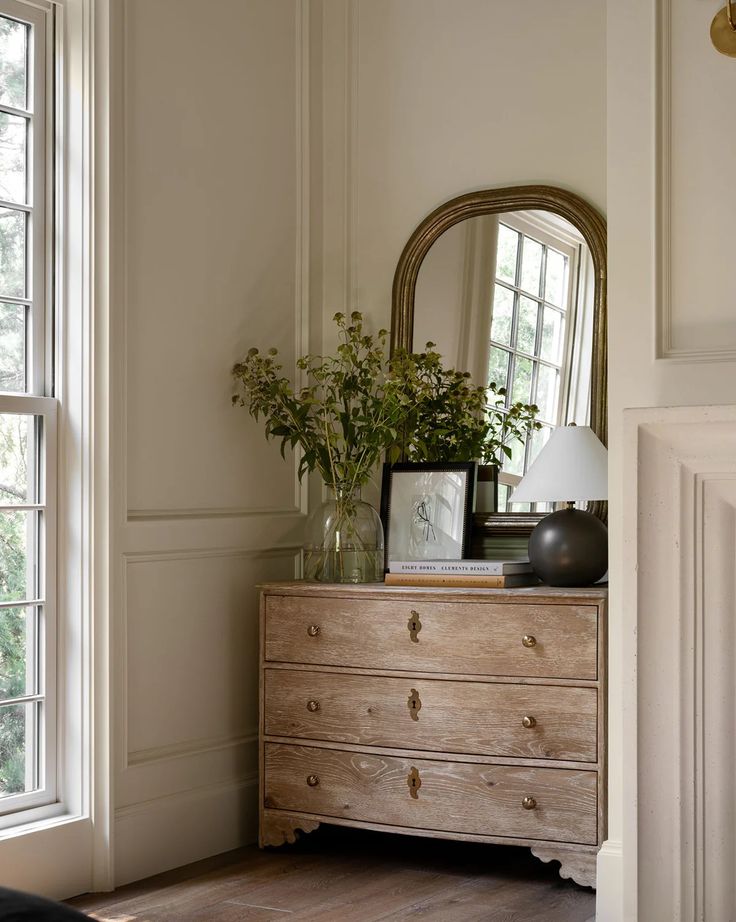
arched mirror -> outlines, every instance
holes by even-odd
[[[415,230],[401,254],[394,277],[391,346],[421,352],[427,340],[436,343],[446,366],[470,371],[475,382],[507,387],[507,402],[536,403],[542,427],[512,447],[512,456],[499,475],[499,512],[476,516],[474,530],[479,537],[524,537],[549,508],[513,505],[508,497],[557,424],[589,424],[605,444],[607,408],[606,303],[606,231],[604,218],[582,198],[564,190],[546,186],[522,186],[468,193],[438,206]],[[606,503],[593,503],[589,509],[605,519]]]

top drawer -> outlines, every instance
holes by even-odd
[[[483,601],[475,602],[446,600],[378,599],[265,595],[265,657],[267,661],[389,670],[434,672],[464,675],[485,675],[595,680],[597,676],[597,609],[594,605],[513,603]]]

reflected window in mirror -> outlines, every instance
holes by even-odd
[[[459,223],[444,233],[431,247],[417,277],[415,322],[413,342],[416,350],[429,340],[436,342],[448,365],[470,371],[474,380],[507,387],[507,405],[518,401],[537,404],[542,428],[531,432],[523,443],[512,443],[512,456],[504,465],[499,478],[499,512],[548,512],[548,504],[509,504],[508,497],[548,439],[553,427],[570,422],[589,423],[594,287],[593,263],[581,233],[565,219],[545,211],[523,211],[479,216]]]
[[[505,463],[499,487],[499,511],[549,511],[548,504],[508,504],[508,498],[514,486],[526,472],[549,437],[553,428],[568,421],[587,422],[589,374],[583,378],[585,394],[579,395],[580,375],[573,375],[576,335],[585,336],[585,325],[592,322],[592,291],[586,301],[584,242],[576,230],[563,220],[546,213],[514,213],[501,216],[498,222],[498,238],[495,263],[487,380],[507,388],[507,405],[519,401],[538,405],[541,429],[531,432],[525,442],[512,445],[512,458]]]

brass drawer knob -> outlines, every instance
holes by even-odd
[[[315,787],[319,784],[319,780],[318,776],[314,774],[310,774],[306,780],[307,784],[311,787]]]
[[[530,729],[536,726],[537,722],[535,717],[529,715],[525,715],[522,720],[522,726],[525,728]]]
[[[317,625],[308,625],[307,632],[308,636],[313,637],[319,635],[320,631],[320,627]]]
[[[523,798],[522,803],[523,808],[527,810],[532,810],[536,808],[537,802],[534,797],[528,795]]]
[[[527,648],[533,648],[537,643],[536,638],[532,635],[527,635],[522,636],[522,645]]]
[[[306,706],[308,711],[313,713],[320,710],[320,702],[314,699],[308,701]]]

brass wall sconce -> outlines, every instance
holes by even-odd
[[[721,53],[728,56],[736,57],[736,9],[731,0],[727,0],[727,5],[717,13],[712,22],[710,31],[711,39],[716,49]]]

